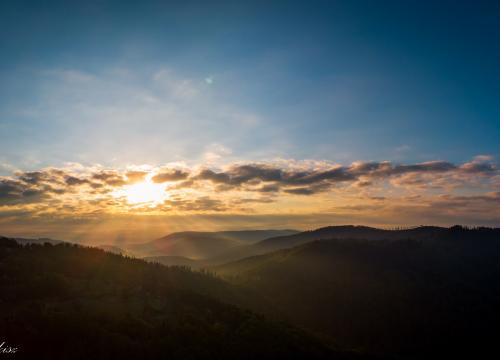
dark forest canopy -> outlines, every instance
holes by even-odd
[[[215,358],[219,359],[260,358],[267,356],[278,358],[350,358],[355,355],[339,353],[302,331],[284,324],[269,321],[258,315],[218,301],[216,297],[237,303],[240,295],[234,293],[234,287],[206,273],[194,272],[182,267],[166,267],[112,254],[93,248],[84,248],[72,245],[31,245],[21,246],[9,239],[0,238],[0,272],[2,279],[0,318],[0,339],[10,345],[19,348],[16,357],[35,358],[151,358],[188,359]]]
[[[166,357],[174,359],[223,358],[331,358],[335,359],[367,357],[408,359],[496,353],[496,325],[500,320],[500,229],[455,227],[447,228],[429,227],[401,230],[383,230],[356,226],[327,227],[284,237],[265,239],[263,243],[290,247],[193,272],[186,266],[165,266],[97,249],[68,244],[20,244],[14,240],[0,237],[0,274],[2,281],[0,316],[0,339],[8,346],[18,346],[21,352],[15,355],[30,358],[36,353],[55,358],[108,358],[114,356],[125,358],[149,358]],[[184,263],[185,259],[157,259],[148,260]]]
[[[363,227],[332,227],[290,236],[303,242],[304,237],[319,235],[324,238],[295,247],[245,259],[212,268],[231,282],[253,290],[264,296],[281,312],[281,316],[291,322],[330,335],[338,344],[380,354],[389,354],[405,358],[434,356],[439,353],[446,356],[468,352],[476,355],[482,352],[498,353],[496,346],[496,325],[500,319],[500,286],[497,281],[500,276],[500,229],[478,228],[472,229],[456,226],[449,229],[426,227],[408,230],[389,231]],[[336,235],[332,240],[327,236]]]

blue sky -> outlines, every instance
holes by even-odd
[[[499,8],[492,2],[353,1],[271,2],[180,2],[157,1],[133,2],[119,1],[57,2],[4,1],[1,6],[0,61],[0,150],[2,162],[23,168],[74,161],[110,165],[133,163],[161,163],[173,161],[196,161],[210,148],[223,146],[232,158],[258,160],[268,158],[323,159],[343,163],[359,160],[386,160],[410,162],[438,159],[461,162],[480,154],[498,156],[500,147],[499,97],[500,29]],[[134,118],[110,121],[105,111],[92,114],[78,114],[78,104],[99,107],[111,103],[127,112],[128,108],[142,108],[145,104],[131,104],[124,98],[132,93],[155,93],[154,75],[163,71],[168,72],[172,82],[187,82],[201,94],[197,100],[162,98],[163,103],[178,102],[175,114],[157,116],[157,120]],[[94,84],[69,83],[63,74],[68,72],[96,78]],[[231,109],[234,119],[224,119],[214,108]],[[172,149],[167,143],[177,143],[182,135],[184,144]],[[238,116],[255,120],[239,124]],[[187,120],[189,127],[184,131],[171,131],[185,126]],[[95,142],[84,140],[86,136],[95,137]],[[205,136],[196,134],[198,126]]]

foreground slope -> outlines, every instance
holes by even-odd
[[[469,352],[476,355],[490,351],[499,355],[496,346],[497,325],[500,318],[500,229],[483,229],[469,230],[459,227],[448,229],[431,229],[427,236],[411,240],[398,239],[401,233],[395,233],[391,240],[336,239],[316,241],[290,249],[253,257],[213,268],[218,273],[231,281],[259,292],[281,311],[281,316],[292,322],[331,336],[343,346],[352,347],[379,354],[397,356],[403,358],[423,358],[440,354],[446,355]]]
[[[288,326],[268,321],[262,317],[216,300],[216,296],[237,302],[237,295],[232,294],[233,287],[213,277],[181,268],[169,268],[111,254],[95,248],[82,248],[70,245],[33,245],[21,246],[7,238],[0,238],[0,275],[2,279],[2,290],[0,294],[0,339],[9,345],[19,348],[15,358],[61,358],[70,359],[107,358],[143,358],[194,359],[210,358],[227,359],[274,357],[279,358],[352,358],[346,355],[337,353],[303,332]]]

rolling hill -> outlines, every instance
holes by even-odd
[[[424,226],[410,229],[400,230],[386,230],[363,226],[345,225],[343,226],[332,226],[286,235],[271,237],[252,244],[246,244],[233,247],[219,253],[206,261],[206,265],[213,266],[242,259],[246,257],[260,255],[281,249],[289,248],[317,240],[326,239],[363,239],[367,240],[402,239],[427,239],[434,238],[445,232],[447,228],[440,227]]]
[[[232,231],[210,232],[194,232],[190,231],[173,233],[161,238],[145,243],[132,245],[126,248],[132,253],[143,257],[150,256],[178,256],[187,257],[193,259],[204,259],[212,257],[237,246],[251,244],[270,237],[293,234],[297,232],[293,230],[249,230],[247,231]]]
[[[435,238],[448,230],[445,227],[423,226],[401,230],[387,230],[364,226],[346,225],[341,226],[332,226],[320,228],[315,230],[302,232],[294,234],[274,237],[262,240],[255,245],[268,251],[291,247],[303,244],[311,241],[325,239],[352,239],[375,240],[388,240],[411,239],[417,240]]]
[[[122,358],[151,359],[155,358],[186,359],[215,358],[223,359],[289,358],[328,359],[347,359],[358,358],[356,354],[337,351],[305,332],[281,323],[273,322],[253,313],[228,304],[248,297],[247,293],[212,276],[175,267],[170,268],[116,255],[94,248],[84,248],[69,244],[21,245],[10,239],[0,238],[0,272],[2,279],[0,322],[0,337],[8,346],[18,348],[15,358],[89,359]]]
[[[345,238],[314,241],[295,247],[245,259],[212,268],[216,273],[235,284],[252,289],[268,299],[286,320],[333,337],[340,345],[382,355],[389,355],[404,358],[424,358],[428,356],[475,355],[488,353],[500,355],[496,346],[496,325],[500,319],[500,261],[500,229],[468,229],[454,227],[449,229],[433,228],[390,233],[385,231],[378,232],[371,229],[355,229],[351,234],[359,234],[359,238],[349,238],[347,231]],[[319,232],[321,237],[334,233],[338,235],[345,231],[328,228]],[[360,237],[376,234],[367,240]],[[311,238],[310,234],[299,239]]]

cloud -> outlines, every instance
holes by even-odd
[[[66,176],[65,181],[66,184],[70,186],[76,186],[81,185],[88,184],[91,182],[87,179],[82,179],[75,176],[68,175],[70,176]]]
[[[289,194],[312,195],[327,191],[334,185],[342,183],[352,183],[359,187],[367,187],[373,185],[377,181],[396,179],[395,183],[402,185],[422,184],[430,179],[424,180],[421,175],[435,176],[441,174],[466,172],[478,174],[479,170],[472,171],[468,163],[458,166],[452,163],[444,161],[432,161],[415,164],[393,164],[387,161],[381,162],[355,162],[349,166],[343,166],[334,164],[323,166],[319,169],[301,169],[281,167],[273,164],[257,163],[232,165],[223,171],[217,171],[210,169],[203,169],[191,179],[195,181],[209,181],[215,184],[227,185],[227,189],[237,189],[252,190],[251,185],[264,184],[260,187],[254,187],[253,191],[269,192],[274,192],[281,190]],[[481,172],[490,171],[494,172],[498,169],[494,165],[481,163],[474,163],[476,167],[481,166]]]
[[[207,196],[206,196],[195,199],[170,199],[165,201],[162,207],[164,209],[182,211],[190,212],[194,211],[199,212],[214,211],[219,212],[228,210],[227,208],[221,200],[217,199],[213,199]]]
[[[48,193],[47,188],[43,190],[25,183],[21,181],[3,178],[4,179],[0,179],[0,206],[4,205],[23,204],[31,203],[40,201],[45,200],[49,197]]]
[[[127,182],[122,174],[118,173],[117,171],[111,170],[106,170],[108,171],[103,171],[96,173],[92,175],[92,179],[97,180],[108,185],[117,187],[122,186],[127,184]]]
[[[465,163],[460,166],[461,170],[468,173],[491,173],[497,171],[498,167],[492,163],[493,159],[491,156],[481,155],[476,157],[470,162]]]
[[[330,169],[323,171],[290,171],[272,165],[256,164],[233,165],[226,171],[218,172],[208,169],[203,170],[194,178],[197,180],[208,180],[220,184],[221,183],[234,186],[240,186],[254,181],[261,182],[272,182],[276,184],[287,185],[305,185],[318,183],[326,180],[333,182],[354,180],[355,176],[346,172],[345,168],[336,166]]]
[[[125,175],[127,178],[129,183],[135,183],[143,181],[148,173],[149,172],[143,171],[128,171]]]
[[[20,172],[16,172],[16,174],[19,178],[22,181],[29,184],[36,185],[44,183],[61,183],[63,178],[65,174],[63,170],[50,168],[42,171]]]
[[[267,184],[257,189],[257,191],[265,193],[268,192],[278,192],[280,189],[279,185],[275,184]]]
[[[432,161],[414,164],[398,164],[394,165],[388,161],[381,162],[355,162],[346,170],[350,173],[357,176],[362,176],[362,175],[375,178],[380,177],[386,177],[402,175],[409,173],[442,173],[452,171],[458,168],[457,166],[449,162],[443,161]]]
[[[408,218],[413,214],[417,218],[426,218],[426,211],[444,219],[445,212],[450,219],[455,213],[462,218],[480,214],[491,221],[498,215],[500,171],[491,157],[482,156],[461,164],[439,160],[413,164],[395,164],[388,161],[374,162],[357,162],[347,165],[332,164],[326,161],[299,162],[291,160],[282,160],[274,162],[243,162],[228,164],[220,168],[207,167],[206,164],[190,167],[185,164],[107,169],[97,166],[70,165],[60,168],[45,168],[32,171],[17,171],[11,176],[0,177],[0,220],[5,213],[11,218],[15,216],[52,217],[101,217],[105,214],[152,214],[238,213],[242,214],[265,213],[335,211],[346,214],[350,212],[368,217],[378,215],[385,219],[403,214]],[[127,188],[142,181],[149,182],[165,191],[165,200],[160,202],[134,204],[128,202]]]
[[[297,188],[285,189],[284,192],[289,194],[302,195],[312,195],[322,191],[321,189],[319,190],[317,190],[313,187],[299,187],[301,188]]]
[[[212,170],[208,169],[203,169],[195,178],[194,176],[194,180],[208,180],[214,183],[224,183],[229,184],[231,181],[230,175],[226,173],[222,172],[218,173]]]
[[[156,183],[163,183],[169,181],[178,181],[185,180],[189,175],[190,174],[186,171],[177,169],[163,169],[163,170],[152,177],[152,181]]]
[[[398,165],[392,168],[391,172],[390,170],[391,175],[396,175],[408,173],[419,172],[419,173],[424,172],[435,172],[437,173],[442,172],[446,172],[454,170],[457,168],[454,164],[444,161],[432,161],[411,165]]]

